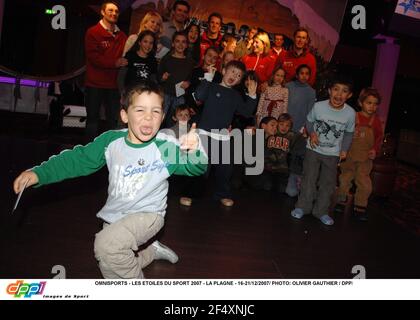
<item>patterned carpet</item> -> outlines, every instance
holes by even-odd
[[[410,166],[399,163],[398,166],[398,174],[392,195],[384,201],[384,199],[374,198],[371,200],[373,205],[382,207],[381,211],[390,219],[394,222],[420,237],[420,170]]]

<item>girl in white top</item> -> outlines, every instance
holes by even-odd
[[[271,116],[277,119],[283,113],[288,113],[288,89],[284,87],[285,75],[285,71],[281,67],[277,67],[274,71],[268,83],[269,85],[265,91],[261,95],[258,106],[256,114],[257,128],[261,120],[265,117]]]

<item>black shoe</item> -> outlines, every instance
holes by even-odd
[[[368,220],[368,215],[365,211],[365,213],[359,214],[358,219],[363,222],[367,222]]]
[[[362,222],[368,221],[368,215],[365,207],[363,207],[355,206],[354,210],[353,211],[354,216],[360,221],[364,221]]]
[[[342,203],[337,203],[334,209],[334,212],[337,213],[344,213],[345,211],[346,205]]]

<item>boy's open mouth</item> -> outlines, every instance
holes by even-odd
[[[140,132],[145,135],[149,135],[152,134],[153,130],[153,127],[151,126],[141,126],[140,128]]]

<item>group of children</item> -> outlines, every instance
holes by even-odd
[[[208,133],[213,129],[228,129],[238,114],[248,118],[255,117],[255,125],[264,131],[264,142],[265,150],[265,171],[254,179],[253,186],[267,190],[274,189],[293,197],[299,195],[291,216],[297,220],[311,213],[327,226],[335,223],[328,213],[332,195],[336,188],[338,165],[340,169],[337,212],[342,209],[353,180],[356,184],[355,212],[363,221],[367,218],[366,207],[372,187],[369,175],[373,160],[379,152],[382,135],[381,121],[374,115],[381,96],[375,89],[369,88],[362,91],[358,101],[361,111],[357,113],[345,102],[352,96],[352,83],[344,78],[333,79],[329,91],[329,100],[315,102],[315,92],[308,82],[312,70],[306,64],[297,67],[295,80],[285,84],[285,71],[280,68],[275,69],[266,88],[257,100],[257,81],[246,75],[245,64],[236,60],[229,61],[219,73],[214,66],[218,51],[211,47],[205,51],[202,65],[195,68],[191,58],[184,55],[189,42],[184,32],[174,32],[172,54],[165,56],[158,66],[150,55],[156,44],[152,33],[145,31],[139,34],[139,40],[127,54],[128,59],[137,60],[137,70],[127,74],[127,87],[124,91],[120,116],[129,129],[107,131],[87,145],[67,150],[36,167],[21,173],[14,182],[14,191],[18,193],[27,186],[39,186],[93,173],[107,164],[109,172],[108,200],[97,216],[104,220],[104,228],[95,237],[95,254],[103,276],[107,278],[134,278],[143,277],[142,269],[155,259],[165,259],[173,263],[178,261],[177,254],[157,241],[136,255],[139,246],[149,241],[164,225],[169,176],[173,174],[191,176],[207,175],[212,167],[216,178],[214,198],[227,207],[234,204],[230,186],[233,166],[220,159],[209,161],[212,150],[230,148],[229,133],[214,135]],[[185,190],[195,191],[203,187],[202,180],[190,179]],[[184,205],[191,205],[194,197],[186,191],[179,201]],[[174,133],[159,131],[164,120]],[[245,92],[234,89],[245,79]],[[163,89],[149,79],[161,82]]]
[[[333,225],[334,221],[328,213],[332,197],[336,189],[337,171],[338,165],[341,172],[339,176],[338,201],[335,211],[342,212],[354,180],[356,187],[354,206],[354,215],[362,221],[367,221],[367,201],[372,191],[371,182],[369,175],[372,168],[372,162],[378,153],[382,139],[382,128],[379,118],[375,115],[376,109],[380,101],[380,96],[377,90],[373,88],[363,89],[358,100],[361,111],[356,113],[346,102],[352,95],[352,83],[344,78],[337,78],[332,83],[329,90],[329,99],[315,103],[307,117],[306,128],[309,135],[303,165],[303,176],[301,190],[295,208],[291,213],[294,218],[299,219],[306,215],[311,213],[326,225]]]

